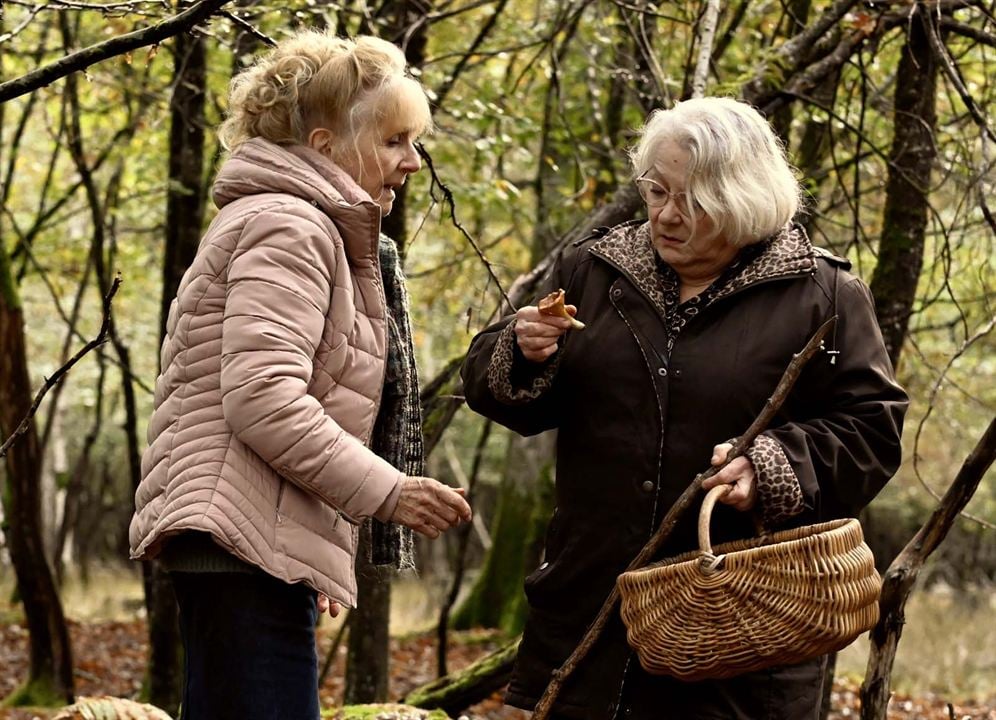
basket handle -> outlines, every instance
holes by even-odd
[[[708,491],[703,500],[699,516],[698,529],[699,546],[702,553],[711,556],[712,552],[709,529],[712,511],[717,501],[733,489],[733,484],[723,484],[715,487]]]

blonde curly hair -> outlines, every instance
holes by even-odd
[[[222,145],[230,151],[250,138],[259,137],[277,144],[304,144],[311,130],[322,126],[331,130],[344,142],[355,138],[362,127],[371,121],[379,126],[390,125],[418,136],[431,128],[431,116],[425,92],[421,84],[406,74],[406,60],[402,51],[391,43],[372,36],[359,36],[352,40],[317,31],[303,31],[285,40],[232,80],[229,95],[229,115],[218,130]]]

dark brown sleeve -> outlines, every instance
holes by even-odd
[[[798,386],[805,417],[770,429],[765,434],[778,443],[799,481],[807,509],[816,520],[854,516],[869,503],[898,469],[901,459],[901,434],[909,397],[897,382],[877,323],[870,291],[861,280],[851,277],[838,289],[836,307],[838,319],[834,340],[836,355],[819,354],[805,369]]]

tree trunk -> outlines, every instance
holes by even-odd
[[[176,36],[174,88],[170,103],[171,117],[168,186],[160,322],[160,341],[164,337],[169,310],[183,275],[195,256],[201,233],[205,206],[203,182],[205,127],[206,48],[204,38],[196,34],[187,33]],[[156,560],[143,563],[143,578],[146,595],[150,647],[148,673],[148,700],[175,715],[180,704],[182,688],[182,650],[176,601],[169,575]]]
[[[407,704],[421,708],[439,708],[455,716],[466,708],[483,700],[507,684],[510,679],[519,643],[521,638],[517,637],[514,640],[463,669],[414,689],[402,700]]]
[[[73,682],[71,649],[64,614],[43,545],[40,506],[40,477],[42,461],[36,426],[32,419],[29,431],[13,444],[4,458],[7,482],[3,497],[7,540],[28,627],[30,660],[28,681],[7,700],[13,704],[58,705],[73,702]],[[10,269],[6,247],[0,240],[0,437],[7,438],[27,415],[32,404],[22,308]]]
[[[369,525],[365,523],[360,533],[362,539],[357,562],[357,608],[352,611],[348,641],[345,698],[345,703],[361,703],[382,702],[387,699],[389,672],[389,630],[392,569],[373,566],[368,562]],[[409,66],[418,68],[424,60],[426,42],[425,23],[418,24],[419,30],[409,35],[407,30],[421,21],[431,8],[429,3],[418,0],[405,0],[385,3],[377,13],[387,21],[384,36],[403,46]],[[380,231],[395,241],[403,267],[408,247],[406,216],[407,185],[397,189],[391,213],[382,219]]]
[[[791,0],[783,5],[783,17],[776,34],[781,37],[787,39],[802,31],[807,23],[811,4],[810,0]],[[793,116],[793,111],[789,104],[778,109],[769,119],[775,132],[782,140],[787,148],[791,145],[791,128]]]
[[[543,549],[543,532],[552,511],[553,499],[553,465],[555,433],[545,433],[528,438],[511,436],[506,457],[506,464],[491,530],[493,543],[469,595],[453,615],[451,624],[454,628],[489,627],[499,628],[510,635],[520,633],[526,618],[527,606],[521,580],[539,564]]]
[[[894,137],[890,153],[882,234],[879,245],[878,260],[870,285],[874,296],[876,313],[892,363],[898,365],[914,302],[918,280],[922,268],[931,171],[937,152],[934,136],[936,124],[935,102],[937,67],[924,23],[931,21],[929,8],[917,8],[910,21],[897,74],[894,107]]]
[[[369,522],[361,525],[359,549],[356,564],[357,586],[358,590],[357,607],[351,611],[350,622],[351,627],[348,636],[344,702],[349,704],[383,702],[387,700],[389,671],[389,623],[391,590],[390,579],[394,570],[371,565],[367,557],[371,536]]]
[[[809,236],[813,237],[815,227],[816,211],[815,201],[818,197],[822,179],[828,176],[819,174],[831,148],[830,141],[830,118],[824,118],[817,115],[810,118],[802,133],[797,152],[798,166],[803,178],[803,183],[807,193],[805,201],[808,212],[800,221]],[[840,70],[832,74],[815,88],[812,94],[813,99],[827,108],[833,108],[840,79]]]
[[[84,439],[65,488],[64,507],[63,514],[54,545],[52,554],[57,584],[62,588],[64,577],[64,557],[67,540],[77,527],[79,522],[81,500],[83,496],[87,478],[91,475],[91,453],[100,433],[103,421],[104,382],[106,373],[106,364],[101,354],[97,358],[100,370],[96,387],[96,400],[93,423]]]
[[[925,561],[944,539],[959,514],[971,498],[983,477],[996,458],[996,419],[995,417],[965,462],[932,515],[893,562],[885,574],[880,602],[880,620],[870,633],[871,648],[864,681],[860,690],[861,706],[861,720],[886,720],[890,694],[890,679],[896,652],[905,622],[905,606]]]
[[[163,285],[160,320],[160,340],[164,337],[169,309],[183,275],[193,259],[199,243],[204,213],[203,167],[204,163],[205,123],[206,49],[204,39],[200,35],[181,34],[176,38],[174,81],[174,88],[170,103],[171,121],[168,169],[169,181],[167,197],[164,258],[162,275]]]

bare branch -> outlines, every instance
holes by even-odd
[[[452,192],[440,179],[433,164],[432,158],[420,142],[417,146],[419,154],[425,161],[430,171],[433,184],[440,189],[449,208],[452,221],[454,225],[463,235],[470,244],[486,268],[489,276],[501,294],[505,302],[511,306],[511,302],[495,272],[492,266],[476,242],[459,221],[456,216],[455,203]]]
[[[880,605],[880,619],[870,633],[871,647],[865,678],[860,691],[862,720],[885,720],[890,696],[890,679],[896,652],[904,624],[904,608],[925,561],[945,538],[957,516],[971,498],[986,472],[996,458],[996,418],[993,418],[987,429],[963,464],[941,502],[929,518],[890,566],[884,576]]]
[[[991,333],[996,325],[996,316],[994,316],[980,329],[963,343],[954,354],[950,357],[933,384],[927,400],[927,410],[921,418],[916,430],[913,447],[913,467],[917,479],[927,492],[937,501],[942,501],[941,495],[930,486],[922,476],[919,465],[920,454],[919,449],[921,436],[925,425],[933,411],[936,397],[950,370],[956,361],[977,341]],[[994,525],[978,517],[963,513],[961,514],[967,518],[990,529],[996,529]]]
[[[462,73],[467,67],[470,61],[496,24],[507,3],[507,0],[499,0],[491,15],[482,25],[476,36],[468,48],[461,56],[455,67],[446,77],[440,88],[435,91],[434,106],[440,107]]]
[[[49,390],[56,385],[75,364],[89,352],[105,342],[110,327],[111,309],[111,302],[121,283],[121,276],[116,276],[103,303],[103,319],[101,327],[97,336],[82,348],[66,363],[62,366],[49,378],[45,382],[38,392],[27,414],[13,433],[0,447],[0,458],[4,457],[17,438],[27,432],[30,427],[31,420],[36,413],[42,400]]]
[[[974,27],[957,21],[947,16],[940,17],[940,24],[941,28],[991,47],[996,47],[996,36],[983,30]]]
[[[249,22],[236,14],[226,10],[222,10],[219,15],[228,19],[245,32],[259,40],[266,45],[270,47],[275,47],[277,43],[276,41],[261,31]]]
[[[157,44],[166,39],[188,30],[207,19],[230,0],[202,0],[183,12],[158,24],[104,41],[70,54],[57,61],[21,76],[0,84],[0,104],[47,85],[67,75],[84,69],[96,63],[139,48]]]
[[[990,140],[996,141],[996,133],[989,126],[984,114],[967,89],[959,71],[946,47],[942,41],[932,20],[928,20],[925,24],[931,47],[946,75],[968,109],[974,121]]]

